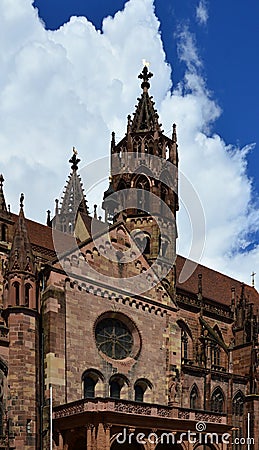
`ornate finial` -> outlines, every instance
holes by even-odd
[[[172,139],[173,143],[176,143],[177,141],[176,125],[174,122],[173,127]]]
[[[256,286],[255,285],[255,277],[256,273],[253,271],[251,275],[252,281],[252,287]]]
[[[150,63],[144,59],[142,59],[142,63],[144,67],[145,65],[148,69],[150,65]]]
[[[0,174],[0,187],[2,190],[4,179],[4,178],[2,174]]]
[[[78,159],[77,156],[78,152],[77,151],[74,146],[73,148],[73,154],[69,161],[70,164],[71,162],[71,167],[73,171],[76,171],[78,168],[78,164],[80,161],[79,157]]]
[[[50,215],[51,211],[49,210],[47,210],[47,221],[46,222],[47,226],[51,226],[51,220]]]
[[[202,294],[202,274],[198,274],[198,293],[201,294]]]
[[[97,206],[95,203],[94,208],[94,218],[97,219]]]
[[[113,130],[112,135],[111,143],[112,149],[115,145],[115,133]]]
[[[22,209],[24,205],[23,203],[24,201],[24,195],[25,194],[21,193],[20,198],[20,208]]]
[[[146,64],[145,64],[141,73],[139,74],[138,78],[143,79],[143,83],[142,81],[141,86],[143,90],[146,89],[146,90],[150,88],[150,84],[148,80],[154,75],[152,73],[148,71],[148,68]]]

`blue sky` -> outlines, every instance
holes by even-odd
[[[249,8],[240,1],[179,0],[79,1],[35,0],[39,12],[32,6],[33,0],[3,0],[0,4],[1,29],[0,52],[1,69],[0,86],[0,143],[2,150],[0,157],[1,170],[4,175],[6,200],[14,212],[18,212],[20,191],[25,193],[25,210],[27,217],[44,222],[47,208],[54,212],[54,199],[62,197],[62,190],[69,172],[68,160],[73,146],[78,149],[82,167],[99,157],[108,156],[111,131],[115,131],[117,141],[124,135],[127,114],[132,113],[141,89],[137,77],[142,68],[142,58],[149,60],[153,74],[150,91],[154,98],[166,134],[170,135],[173,121],[177,123],[180,163],[180,196],[181,206],[178,218],[178,249],[181,254],[192,257],[211,267],[248,282],[252,271],[256,272],[259,261],[259,209],[258,205],[259,177],[257,173],[259,132],[257,123],[258,113],[258,63],[257,58],[259,3],[254,0],[249,1]],[[196,191],[201,203],[206,221],[206,235],[198,238],[194,245],[200,249],[200,254],[190,255],[196,211],[188,211],[188,199],[184,198],[184,176]],[[101,212],[102,190],[107,189],[108,163],[106,180],[98,180],[99,190],[86,192],[91,211],[94,203],[98,204],[98,216]],[[90,175],[88,179],[83,179],[88,191]]]
[[[199,2],[192,0],[155,0],[155,11],[159,19],[163,43],[167,59],[173,69],[173,81],[176,85],[182,78],[186,67],[178,58],[176,45],[173,41],[173,37],[178,27],[188,24],[190,31],[194,33],[200,57],[203,62],[202,70],[213,98],[215,98],[222,110],[222,114],[213,125],[213,130],[223,136],[228,142],[237,143],[242,146],[254,142],[258,144],[248,157],[248,174],[253,177],[255,190],[259,192],[259,176],[258,172],[259,164],[259,129],[258,125],[259,111],[259,65],[258,61],[259,25],[259,1],[251,0],[245,8],[243,0],[229,0],[205,1],[200,3],[206,9],[208,17],[206,22],[198,24],[196,18],[196,9]],[[53,30],[64,24],[73,15],[82,15],[88,18],[100,30],[102,26],[102,21],[106,16],[115,14],[118,10],[123,8],[126,1],[122,0],[35,0],[34,4],[39,10],[40,16],[44,21],[47,28]]]

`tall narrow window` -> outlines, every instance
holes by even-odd
[[[197,409],[198,407],[198,390],[196,386],[193,386],[193,387],[190,394],[190,408],[193,409]]]
[[[244,395],[240,392],[238,392],[235,396],[233,400],[232,407],[232,411],[234,416],[239,416],[237,417],[243,416],[244,410]]]
[[[6,242],[7,240],[7,226],[4,224],[2,224],[1,231],[1,241],[2,241]]]
[[[148,179],[145,176],[141,176],[137,181],[136,186],[135,186],[137,190],[137,206],[139,210],[139,212],[146,213],[144,212],[149,212],[149,190],[150,188]]]
[[[215,369],[216,368],[220,367],[220,349],[218,344],[213,342],[211,345],[211,357],[212,367],[213,365]]]
[[[29,283],[26,283],[25,286],[25,306],[29,307],[30,296],[30,292],[31,286]]]
[[[20,284],[18,282],[14,282],[13,284],[15,297],[15,302],[16,306],[19,306],[20,300]]]
[[[120,397],[121,386],[120,385],[117,381],[111,381],[110,386],[110,397],[115,399],[119,399]]]
[[[95,397],[95,387],[96,383],[91,377],[87,376],[85,376],[84,381],[84,398],[91,398]]]
[[[141,386],[137,384],[137,386],[136,384],[134,388],[135,394],[135,401],[139,402],[143,402],[144,398],[144,391],[142,387]]]
[[[182,334],[181,338],[182,344],[182,358],[183,362],[186,362],[188,359],[188,336],[185,330],[182,330]]]
[[[213,393],[211,399],[211,409],[213,412],[217,412],[222,413],[224,409],[224,397],[222,392],[220,388],[216,388]]]
[[[244,394],[240,391],[238,392],[237,392],[233,399],[232,404],[232,413],[233,435],[233,440],[234,444],[233,446],[233,450],[242,450],[242,446],[243,447],[240,443],[240,439],[243,435],[243,427],[244,405]]]

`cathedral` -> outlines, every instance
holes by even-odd
[[[103,196],[104,218],[90,215],[79,170],[80,160],[75,148],[70,160],[71,168],[62,199],[57,200],[53,217],[48,213],[46,225],[27,219],[24,212],[25,199],[21,193],[19,215],[11,211],[4,193],[4,176],[0,175],[0,250],[1,254],[0,381],[0,449],[45,450],[211,450],[244,449],[259,450],[259,380],[258,317],[259,295],[255,288],[176,254],[176,241],[181,232],[176,225],[178,207],[178,150],[176,124],[172,128],[171,138],[165,135],[152,97],[149,92],[151,74],[145,65],[140,75],[141,91],[134,114],[127,119],[125,136],[118,142],[113,132],[110,147],[111,174],[108,187]]]

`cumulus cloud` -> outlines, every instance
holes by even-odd
[[[200,0],[198,5],[196,8],[196,19],[199,25],[206,25],[208,20],[208,9],[207,2],[204,0]]]
[[[202,65],[193,37],[185,27],[178,35],[179,57],[186,65],[185,79],[172,89],[171,69],[167,63],[152,0],[128,0],[123,11],[103,20],[102,32],[98,31],[85,17],[74,17],[57,31],[46,31],[32,5],[32,0],[20,0],[18,6],[14,0],[3,0],[0,5],[2,37],[0,44],[1,75],[0,82],[0,118],[1,171],[4,175],[6,199],[12,210],[17,211],[20,191],[26,194],[26,215],[34,219],[44,221],[45,211],[53,205],[54,198],[59,197],[69,171],[68,161],[73,145],[77,148],[83,165],[108,154],[111,131],[115,131],[117,140],[124,136],[127,114],[132,112],[140,91],[139,82],[136,78],[141,69],[143,59],[150,61],[153,74],[151,93],[154,97],[165,131],[171,130],[172,122],[177,122],[180,154],[180,168],[198,193],[205,212],[207,228],[203,262],[247,281],[259,258],[259,249],[255,247],[248,251],[255,228],[258,223],[258,212],[252,205],[252,185],[246,174],[246,157],[251,145],[243,149],[225,143],[222,137],[211,133],[213,123],[221,113],[220,109],[212,98],[202,75]],[[188,256],[192,231],[183,206],[179,215],[179,251]],[[92,194],[92,203],[102,203],[99,189]],[[205,10],[206,2],[200,2]]]

